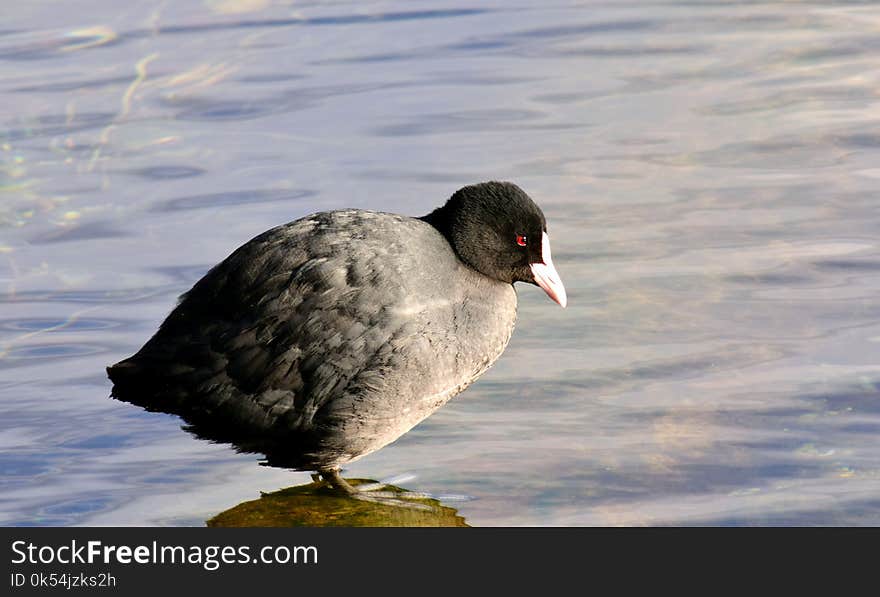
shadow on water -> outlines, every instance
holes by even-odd
[[[406,498],[407,505],[371,502],[352,498],[342,494],[320,482],[314,482],[309,484],[286,488],[270,493],[263,493],[259,499],[241,503],[209,519],[206,524],[210,527],[291,527],[298,526],[321,527],[334,526],[357,527],[465,527],[469,526],[456,510],[431,497]],[[409,492],[394,486],[384,486],[382,491],[404,496]],[[349,483],[355,486],[376,483],[370,480],[348,479]]]

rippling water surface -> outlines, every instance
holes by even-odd
[[[352,465],[347,474],[372,479],[414,474],[405,487],[447,498],[470,525],[743,524],[880,524],[880,69],[880,10],[871,2],[321,2],[254,0],[82,2],[35,0],[6,8],[0,30],[0,373],[0,524],[197,525],[264,492],[309,482],[308,475],[259,466],[257,457],[195,439],[180,429],[180,420],[111,400],[104,367],[132,353],[151,335],[182,291],[241,243],[274,225],[326,208],[361,207],[421,216],[462,185],[491,178],[517,181],[547,213],[556,263],[569,291],[569,309],[559,309],[538,289],[521,286],[519,326],[504,357],[479,382],[398,442]]]

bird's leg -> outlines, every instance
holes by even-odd
[[[340,468],[327,468],[319,471],[317,476],[338,490],[350,496],[355,496],[358,492],[358,490],[342,478],[340,472]]]
[[[364,484],[355,487],[343,479],[338,468],[330,468],[319,471],[321,472],[313,476],[313,480],[317,477],[326,483],[347,494],[353,496],[370,492],[374,493],[374,495],[382,495],[376,492],[388,486],[387,483],[379,482]]]

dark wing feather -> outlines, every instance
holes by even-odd
[[[381,251],[365,242],[353,256],[351,239],[339,233],[340,229],[361,227],[364,214],[357,212],[322,213],[270,230],[247,243],[207,273],[182,299],[154,336],[137,354],[108,369],[116,397],[153,409],[181,415],[224,414],[241,426],[263,431],[283,415],[287,428],[307,425],[314,413],[368,364],[371,354],[389,340],[395,329],[376,330],[386,306],[364,291],[376,283],[376,259],[363,258]],[[396,293],[385,284],[385,301]]]

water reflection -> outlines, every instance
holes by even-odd
[[[293,527],[297,526],[320,527],[338,526],[359,527],[465,527],[469,526],[456,510],[431,497],[405,497],[409,491],[392,485],[386,485],[381,490],[401,497],[400,503],[375,502],[356,499],[343,495],[322,483],[314,482],[269,493],[262,493],[260,499],[243,502],[209,519],[206,525],[212,527]],[[347,479],[349,483],[357,487],[375,484],[375,480]]]
[[[175,198],[164,202],[156,206],[155,210],[168,211],[184,211],[205,208],[213,208],[269,202],[285,202],[313,197],[316,193],[308,189],[263,190],[254,189],[243,191],[229,191]]]
[[[470,110],[446,114],[420,114],[415,122],[377,127],[371,132],[379,136],[399,136],[447,134],[457,132],[483,132],[507,130],[514,125],[517,129],[546,130],[562,129],[570,130],[579,126],[575,123],[544,123],[538,122],[547,115],[533,110],[513,110],[495,109],[493,110]]]
[[[399,22],[464,17],[487,13],[484,9],[430,9],[426,10],[383,12],[368,14],[349,14],[308,18],[242,19],[223,22],[168,25],[146,29],[135,29],[118,32],[100,27],[73,31],[42,32],[35,34],[11,32],[0,32],[0,37],[4,37],[0,46],[0,60],[25,61],[45,60],[61,52],[99,47],[117,47],[121,44],[160,34],[167,35],[181,34],[188,35],[236,30],[284,28],[295,26],[325,26]]]
[[[0,133],[0,141],[11,142],[44,137],[51,137],[85,131],[104,127],[110,124],[115,116],[115,113],[103,112],[79,112],[73,115],[55,114],[38,116],[25,123],[7,128]]]
[[[319,210],[353,207],[426,214],[448,188],[493,177],[518,180],[546,205],[559,264],[573,297],[567,312],[551,316],[528,292],[520,293],[520,322],[505,356],[463,396],[386,449],[352,465],[351,475],[365,477],[419,471],[419,489],[462,492],[480,498],[459,506],[471,524],[876,524],[880,519],[878,380],[880,376],[880,221],[877,210],[880,140],[876,132],[878,19],[865,2],[577,2],[554,6],[515,0],[469,8],[438,0],[412,7],[403,2],[263,2],[246,14],[219,14],[201,0],[145,0],[121,14],[109,0],[93,0],[85,10],[44,2],[9,3],[0,34],[0,192],[0,489],[0,524],[198,524],[261,489],[271,490],[307,481],[307,474],[257,465],[259,457],[180,434],[180,420],[109,401],[104,366],[130,354],[167,314],[172,301],[234,247],[273,226]]]
[[[177,165],[167,165],[163,166],[154,166],[132,171],[131,173],[148,179],[159,180],[168,180],[200,176],[206,173],[204,169],[196,167]]]
[[[103,221],[93,221],[82,224],[75,224],[71,226],[61,227],[32,236],[27,240],[33,244],[40,245],[69,242],[82,240],[108,239],[126,237],[126,232],[114,223]]]

